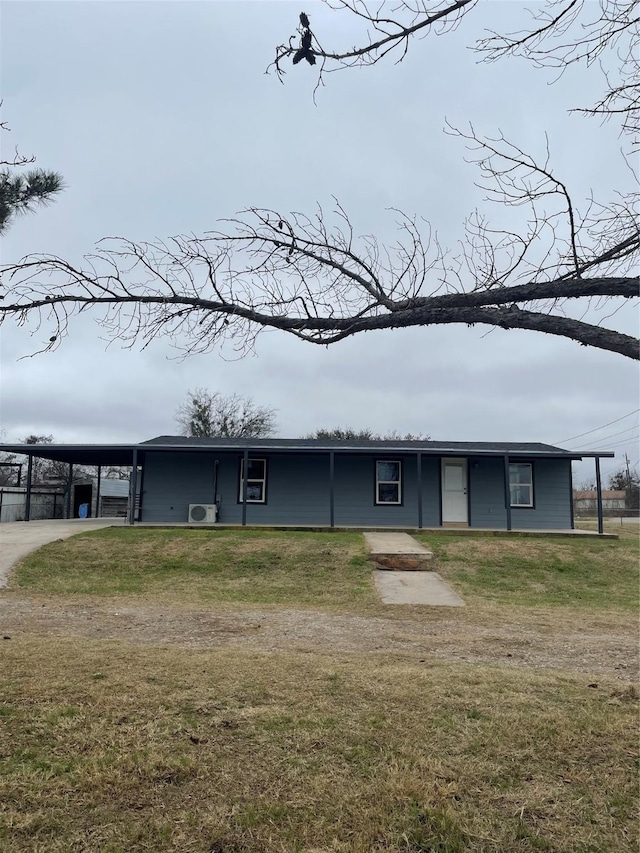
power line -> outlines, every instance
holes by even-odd
[[[625,446],[629,446],[632,442],[636,442],[640,436],[636,435],[637,436],[631,436],[625,439],[618,440],[614,442],[602,444],[596,443],[596,445],[589,447],[589,450],[593,450],[595,451],[599,450],[612,449],[618,447]]]
[[[638,429],[638,425],[637,424],[629,428],[621,431],[615,432],[606,436],[599,437],[596,439],[596,443],[600,443],[602,441],[606,441],[611,438],[621,435],[628,432],[632,432]]]
[[[594,429],[578,435],[576,435],[553,443],[556,445],[562,444],[584,436],[591,434],[623,420],[630,416],[639,413],[640,409],[637,409],[619,418]]]

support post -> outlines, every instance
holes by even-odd
[[[248,453],[248,449],[245,449],[243,454],[242,487],[242,526],[246,526],[247,506],[247,492],[248,470],[249,458]]]
[[[417,486],[418,508],[418,529],[422,529],[423,525],[423,497],[422,474],[422,452],[417,452]]]
[[[507,531],[512,531],[512,522],[511,501],[510,490],[509,467],[509,454],[504,454],[504,483],[505,495],[506,517],[507,526],[506,527]]]
[[[102,466],[98,464],[97,469],[97,487],[96,491],[95,512],[95,518],[100,517],[101,483],[101,476]]]
[[[31,511],[32,476],[33,462],[33,456],[29,454],[28,458],[27,475],[26,494],[25,517],[25,521],[30,521]]]
[[[67,490],[66,501],[66,518],[69,519],[72,517],[71,512],[71,499],[72,495],[73,473],[73,463],[69,463],[68,472]]]
[[[134,448],[132,455],[132,468],[130,486],[130,499],[128,523],[132,526],[135,522],[136,503],[137,491],[138,461],[138,455],[137,448]]]
[[[595,458],[596,483],[597,497],[598,534],[603,534],[604,531],[603,520],[602,489],[601,484],[600,459],[597,455]]]
[[[335,523],[335,493],[334,489],[335,477],[335,455],[332,449],[329,453],[329,493],[330,515],[330,527],[334,529]]]

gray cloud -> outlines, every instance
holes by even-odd
[[[466,48],[483,27],[516,25],[520,7],[486,3],[480,15],[471,14],[455,34],[414,43],[404,64],[331,75],[314,106],[312,69],[291,69],[284,85],[263,73],[275,46],[294,29],[297,12],[289,3],[28,3],[5,4],[2,41],[3,112],[13,129],[11,142],[37,154],[40,165],[62,171],[69,187],[55,205],[17,223],[6,238],[2,258],[10,260],[32,251],[48,251],[76,260],[106,234],[145,239],[213,228],[216,220],[251,204],[312,211],[317,201],[329,206],[335,193],[351,213],[357,231],[393,240],[393,219],[383,209],[395,206],[430,218],[444,244],[456,245],[464,216],[483,200],[460,142],[440,133],[446,117],[458,124],[470,120],[489,134],[497,127],[534,151],[541,151],[548,130],[554,162],[581,198],[592,190],[606,199],[629,182],[625,168],[608,154],[619,149],[615,125],[600,127],[566,111],[568,106],[593,100],[600,88],[597,73],[575,69],[549,87],[550,76],[516,61],[481,66]],[[52,433],[60,441],[131,441],[174,430],[173,415],[187,388],[198,386],[247,394],[278,409],[281,435],[296,435],[336,424],[425,432],[439,439],[555,441],[600,425],[638,406],[637,368],[623,359],[542,335],[451,327],[366,335],[326,350],[270,333],[259,338],[256,356],[233,362],[231,352],[176,361],[167,342],[159,341],[143,352],[104,346],[99,328],[88,316],[72,323],[70,339],[55,353],[18,361],[48,337],[46,329],[8,327],[3,331],[0,415],[9,439],[31,432]],[[318,31],[335,30],[345,43],[353,39],[352,23],[315,5],[308,10]],[[625,308],[618,317],[621,328],[637,330],[636,313]],[[614,449],[638,456],[637,440]],[[505,212],[495,209],[496,222],[505,223]]]

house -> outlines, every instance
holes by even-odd
[[[575,490],[573,494],[574,506],[575,513],[579,515],[587,515],[597,510],[597,490]],[[608,512],[626,508],[626,490],[601,490],[602,508],[605,512]]]
[[[614,456],[606,452],[575,452],[540,443],[327,440],[321,439],[238,439],[162,436],[134,445],[29,445],[28,454],[80,465],[128,465],[133,467],[129,508],[129,522],[172,524],[202,521],[233,525],[324,527],[424,528],[457,527],[516,530],[567,530],[573,527],[571,461],[593,456],[599,481],[599,458]],[[25,445],[5,445],[0,450],[25,453]]]

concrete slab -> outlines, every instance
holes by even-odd
[[[405,604],[458,607],[464,606],[464,602],[442,578],[437,572],[394,571],[374,570],[373,575],[375,584],[384,604]]]
[[[431,569],[430,562],[433,558],[433,553],[406,533],[405,532],[364,532],[363,535],[371,553],[369,558],[380,568],[395,571],[427,571]]]
[[[365,532],[363,534],[366,542],[370,549],[372,555],[380,554],[389,555],[432,555],[432,552],[406,533],[400,532]]]
[[[8,578],[11,567],[22,557],[45,544],[60,539],[64,539],[83,531],[124,524],[123,520],[114,518],[108,519],[93,519],[43,520],[24,522],[7,522],[0,525],[0,588],[5,588],[8,584]]]

